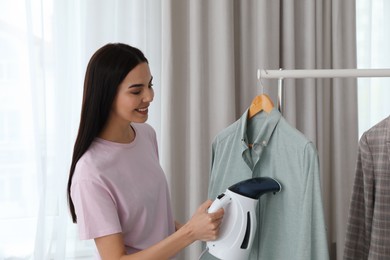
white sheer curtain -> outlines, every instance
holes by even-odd
[[[390,35],[389,31],[390,21],[390,2],[387,0],[357,0],[357,42],[358,64],[358,68],[390,68]],[[358,94],[359,102],[359,137],[365,131],[383,119],[390,115],[390,104],[389,100],[390,94],[390,78],[363,78],[358,80],[359,90]]]
[[[160,7],[159,1],[147,1],[69,0],[65,1],[47,0],[2,0],[0,4],[0,195],[0,259],[91,259],[94,249],[91,241],[85,242],[79,241],[75,225],[71,224],[66,202],[66,184],[74,139],[77,131],[81,102],[84,72],[89,58],[96,49],[109,42],[124,42],[142,49],[149,59],[156,86],[160,80]],[[149,122],[159,131],[159,89],[156,87],[156,97]]]

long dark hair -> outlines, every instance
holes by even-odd
[[[148,62],[143,53],[138,49],[122,43],[110,43],[97,50],[91,58],[88,64],[85,76],[81,115],[79,128],[74,147],[67,188],[67,195],[68,203],[73,223],[77,223],[77,218],[73,202],[71,196],[71,190],[72,180],[76,165],[79,160],[89,147],[94,139],[102,130],[108,118],[118,87],[129,72],[139,64],[144,62]]]

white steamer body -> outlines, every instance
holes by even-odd
[[[281,186],[279,182],[274,179],[267,177],[256,177],[239,182],[231,186],[223,193],[217,196],[208,210],[209,213],[213,213],[219,209],[224,207],[224,214],[220,228],[219,235],[217,240],[207,242],[209,253],[222,260],[244,260],[249,258],[250,253],[256,230],[257,222],[255,212],[260,196],[266,193],[275,193],[281,191]]]
[[[211,254],[223,260],[232,260],[245,259],[249,258],[250,251],[254,238],[256,227],[256,217],[254,213],[258,202],[258,200],[246,197],[226,189],[225,196],[231,199],[230,203],[224,206],[225,213],[228,212],[228,214],[225,214],[222,221],[219,237],[217,240],[207,242],[207,245]]]

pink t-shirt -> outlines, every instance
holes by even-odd
[[[132,123],[136,136],[133,142],[126,144],[116,143],[96,138],[90,147],[77,163],[72,181],[71,196],[75,207],[80,239],[90,239],[122,232],[127,253],[133,253],[146,248],[162,240],[174,232],[174,220],[172,215],[169,191],[166,179],[159,162],[157,145],[155,132],[149,124],[138,124]]]

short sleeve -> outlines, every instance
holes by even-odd
[[[75,208],[80,239],[91,239],[99,237],[122,232],[122,230],[119,219],[116,206],[112,198],[107,190],[97,183],[86,180],[73,183],[71,189],[71,195]]]

